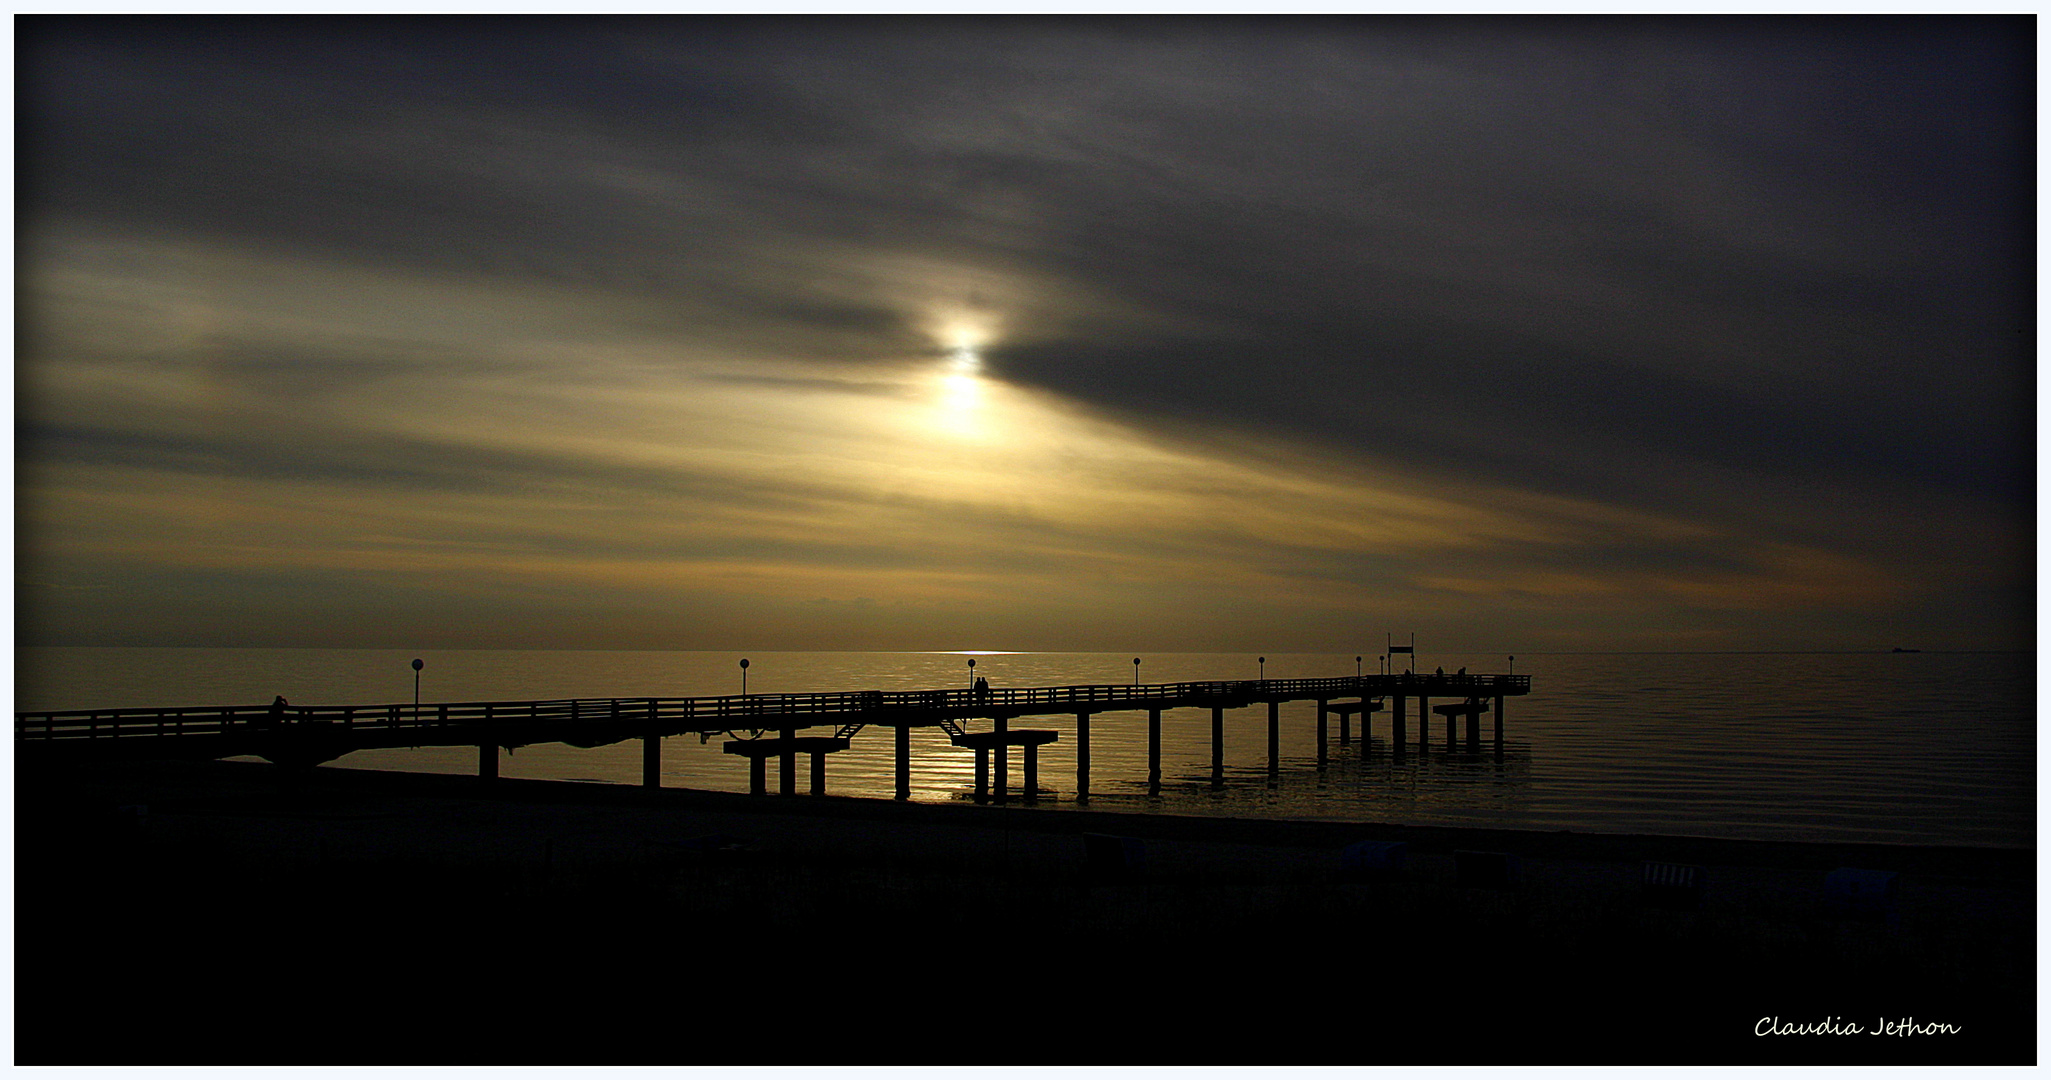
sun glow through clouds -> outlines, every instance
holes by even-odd
[[[978,433],[977,414],[983,400],[983,389],[980,380],[971,374],[950,373],[943,376],[941,409],[943,426],[959,435],[972,435]]]
[[[984,388],[980,375],[983,364],[977,349],[980,342],[979,335],[967,330],[954,330],[950,334],[951,341],[947,349],[947,362],[941,378],[940,410],[941,426],[960,437],[978,435],[982,429],[978,415],[984,403]]]

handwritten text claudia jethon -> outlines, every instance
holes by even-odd
[[[1821,1021],[1799,1023],[1782,1021],[1779,1016],[1761,1017],[1755,1027],[1755,1036],[1804,1035],[1870,1035],[1903,1037],[1919,1035],[1939,1035],[1958,1034],[1962,1029],[1958,1025],[1937,1022],[1918,1023],[1912,1017],[1895,1020],[1880,1018],[1870,1028],[1833,1016]]]

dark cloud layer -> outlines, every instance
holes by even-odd
[[[1257,435],[1297,440],[1402,475],[1720,524],[1764,543],[1805,543],[1900,563],[1948,543],[1919,519],[1981,519],[2019,551],[2031,508],[2033,24],[2024,20],[1105,20],[39,21],[21,24],[24,257],[73,232],[223,241],[372,269],[605,295],[619,327],[755,344],[820,365],[875,365],[935,349],[902,300],[907,265],[948,268],[926,286],[1005,323],[983,354],[990,372],[1190,446]],[[59,460],[177,458],[166,438],[40,415],[28,393],[24,444]],[[215,366],[289,397],[369,374],[361,365],[267,355]],[[340,436],[269,464],[319,477],[403,469],[404,445],[359,454]],[[1717,554],[1619,550],[1608,557],[1715,569]],[[863,385],[819,370],[723,376]]]

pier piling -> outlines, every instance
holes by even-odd
[[[1148,709],[1149,714],[1148,727],[1149,749],[1148,754],[1149,788],[1150,794],[1159,794],[1161,778],[1160,761],[1161,729],[1161,708]]]
[[[910,728],[909,724],[899,723],[895,729],[895,748],[896,800],[910,800]]]
[[[1223,787],[1223,716],[1224,708],[1220,706],[1212,706],[1212,756],[1211,781],[1213,788]]]
[[[1323,768],[1327,763],[1327,738],[1328,720],[1326,704],[1326,700],[1320,699],[1317,703],[1317,720],[1316,735],[1317,761],[1318,767]]]
[[[1000,740],[992,749],[994,756],[993,797],[997,803],[1004,803],[1008,796],[1008,747]],[[994,718],[994,730],[1000,737],[1007,732],[1008,722],[1007,717],[999,716]]]
[[[796,732],[794,728],[785,727],[779,732],[782,743],[779,765],[779,794],[787,796],[796,794],[795,767],[796,752],[795,747]]]
[[[1089,731],[1090,712],[1078,712],[1076,716],[1077,744],[1077,783],[1076,800],[1085,801],[1089,798],[1090,782],[1090,754]]]
[[[1271,698],[1268,703],[1267,744],[1268,772],[1273,777],[1279,775],[1279,701]]]

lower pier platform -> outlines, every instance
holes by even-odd
[[[1036,799],[1038,791],[1038,747],[1058,741],[1059,733],[1052,730],[1037,729],[1001,730],[953,735],[949,740],[955,745],[973,749],[976,755],[975,776],[975,796],[979,799],[994,796],[1000,803],[1007,798],[1007,752],[1009,747],[1022,747],[1025,771],[1022,794],[1028,802]],[[995,790],[991,790],[989,765],[992,750],[996,755],[996,771]]]
[[[851,743],[848,739],[835,737],[786,737],[730,741],[722,745],[723,752],[747,757],[750,761],[750,795],[766,795],[766,760],[771,757],[790,759],[798,753],[811,753],[811,795],[825,795],[825,758],[828,754],[847,749]],[[781,772],[779,794],[794,795],[794,770],[787,766]]]
[[[1364,744],[1368,738],[1368,716],[1384,708],[1383,702],[1371,699],[1353,701],[1333,701],[1322,704],[1323,712],[1338,716],[1339,741],[1342,746],[1347,745],[1352,738],[1351,721],[1357,715],[1361,717],[1360,736]],[[1320,745],[1324,742],[1321,736]]]
[[[1467,748],[1469,752],[1479,752],[1481,744],[1480,716],[1492,708],[1487,701],[1476,699],[1432,707],[1432,711],[1446,718],[1446,745],[1449,752],[1456,749],[1456,717],[1465,716],[1467,720],[1466,729]],[[1503,738],[1502,715],[1499,700],[1495,708],[1496,722],[1494,732],[1495,749],[1499,754],[1502,750]]]

